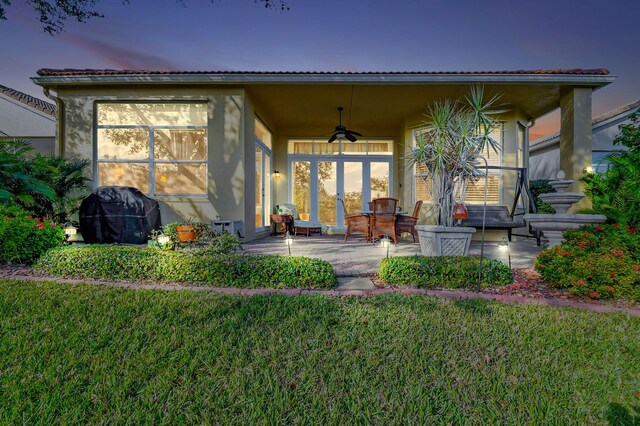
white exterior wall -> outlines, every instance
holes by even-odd
[[[55,117],[23,103],[3,94],[0,94],[0,137],[9,137],[23,139],[31,143],[36,153],[53,153],[55,142],[55,131],[56,119]]]
[[[530,163],[530,179],[554,179],[560,169],[559,135],[552,138],[535,145],[531,146]],[[629,116],[633,113],[637,111],[637,107],[601,121],[594,122],[592,129],[592,152],[610,152],[618,150],[624,150],[626,147],[613,145],[613,141],[619,133],[619,126],[623,124],[630,124]]]

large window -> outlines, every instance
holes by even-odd
[[[205,195],[207,190],[207,108],[205,103],[98,103],[97,108],[97,174],[99,186],[114,185],[135,187],[150,195]]]
[[[416,165],[413,170],[414,174],[414,197],[415,201],[421,200],[428,203],[432,202],[431,196],[433,183],[427,171],[424,167]],[[487,203],[492,204],[498,204],[500,201],[500,191],[501,175],[500,170],[491,170],[490,168],[487,179]],[[470,204],[481,204],[484,202],[485,188],[485,179],[483,178],[473,184],[469,184],[466,195],[465,203]],[[495,152],[487,147],[483,153],[483,155],[487,160],[489,166],[501,166],[501,151]],[[494,139],[502,149],[503,145],[503,127],[502,124],[490,132],[490,137]],[[422,129],[416,129],[413,134],[413,144],[415,145],[417,136]]]

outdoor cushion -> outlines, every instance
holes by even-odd
[[[312,221],[296,220],[294,218],[294,225],[295,227],[306,228],[321,228],[322,226],[320,222],[316,221]]]
[[[296,208],[294,204],[283,203],[276,206],[279,214],[290,214],[293,216],[294,220],[298,220],[299,219],[299,215]]]

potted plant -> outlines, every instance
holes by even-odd
[[[197,222],[195,218],[191,218],[182,222],[175,222],[164,225],[162,230],[163,234],[169,237],[174,247],[186,244],[199,244],[204,243],[209,236],[210,232],[208,224]]]
[[[422,177],[426,184],[430,177],[433,184],[431,189],[434,202],[433,208],[437,209],[437,225],[417,225],[416,229],[418,233],[422,254],[426,256],[456,255],[460,256],[467,255],[472,235],[476,229],[456,225],[454,211],[457,215],[462,210],[458,207],[464,203],[467,187],[484,177],[484,163],[482,153],[487,149],[496,153],[500,148],[497,142],[490,137],[490,133],[499,123],[495,116],[503,111],[494,110],[499,97],[495,96],[485,102],[483,86],[472,86],[464,101],[441,100],[428,107],[425,116],[424,128],[417,132],[415,145],[407,154],[405,159],[408,167],[428,171]]]

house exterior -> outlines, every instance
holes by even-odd
[[[41,69],[33,80],[58,101],[59,116],[56,152],[91,159],[94,185],[134,185],[161,202],[164,223],[177,217],[207,220],[218,218],[243,221],[245,237],[249,240],[268,234],[269,217],[278,203],[294,202],[302,219],[320,220],[332,233],[345,230],[344,215],[339,199],[344,199],[350,211],[362,208],[373,197],[394,196],[405,210],[411,210],[416,200],[431,201],[419,171],[406,168],[403,158],[422,126],[426,105],[443,98],[463,99],[472,84],[484,84],[486,94],[502,94],[501,102],[508,111],[500,116],[501,125],[493,134],[503,147],[499,155],[489,155],[490,164],[513,167],[529,165],[528,125],[535,118],[561,106],[563,118],[561,162],[571,166],[566,171],[570,178],[591,162],[591,92],[615,80],[605,69],[472,72],[217,72]],[[489,178],[489,203],[511,205],[514,197],[515,173],[493,170]],[[338,124],[337,106],[344,107],[343,124],[363,134],[355,144],[342,139],[328,145],[327,140]],[[482,184],[470,191],[468,202],[481,202]],[[421,220],[424,224],[434,219],[427,207]]]
[[[22,139],[31,143],[35,153],[45,154],[54,152],[55,146],[56,116],[56,106],[52,104],[0,84],[0,138],[7,138]]]
[[[606,169],[606,157],[616,151],[625,150],[623,146],[614,146],[613,141],[619,132],[619,126],[623,124],[629,124],[631,115],[638,112],[640,108],[640,101],[636,101],[598,116],[592,120],[592,158],[591,165],[594,171],[602,171]],[[560,132],[555,132],[549,135],[531,142],[530,151],[530,175],[532,179],[554,179],[560,169]]]

